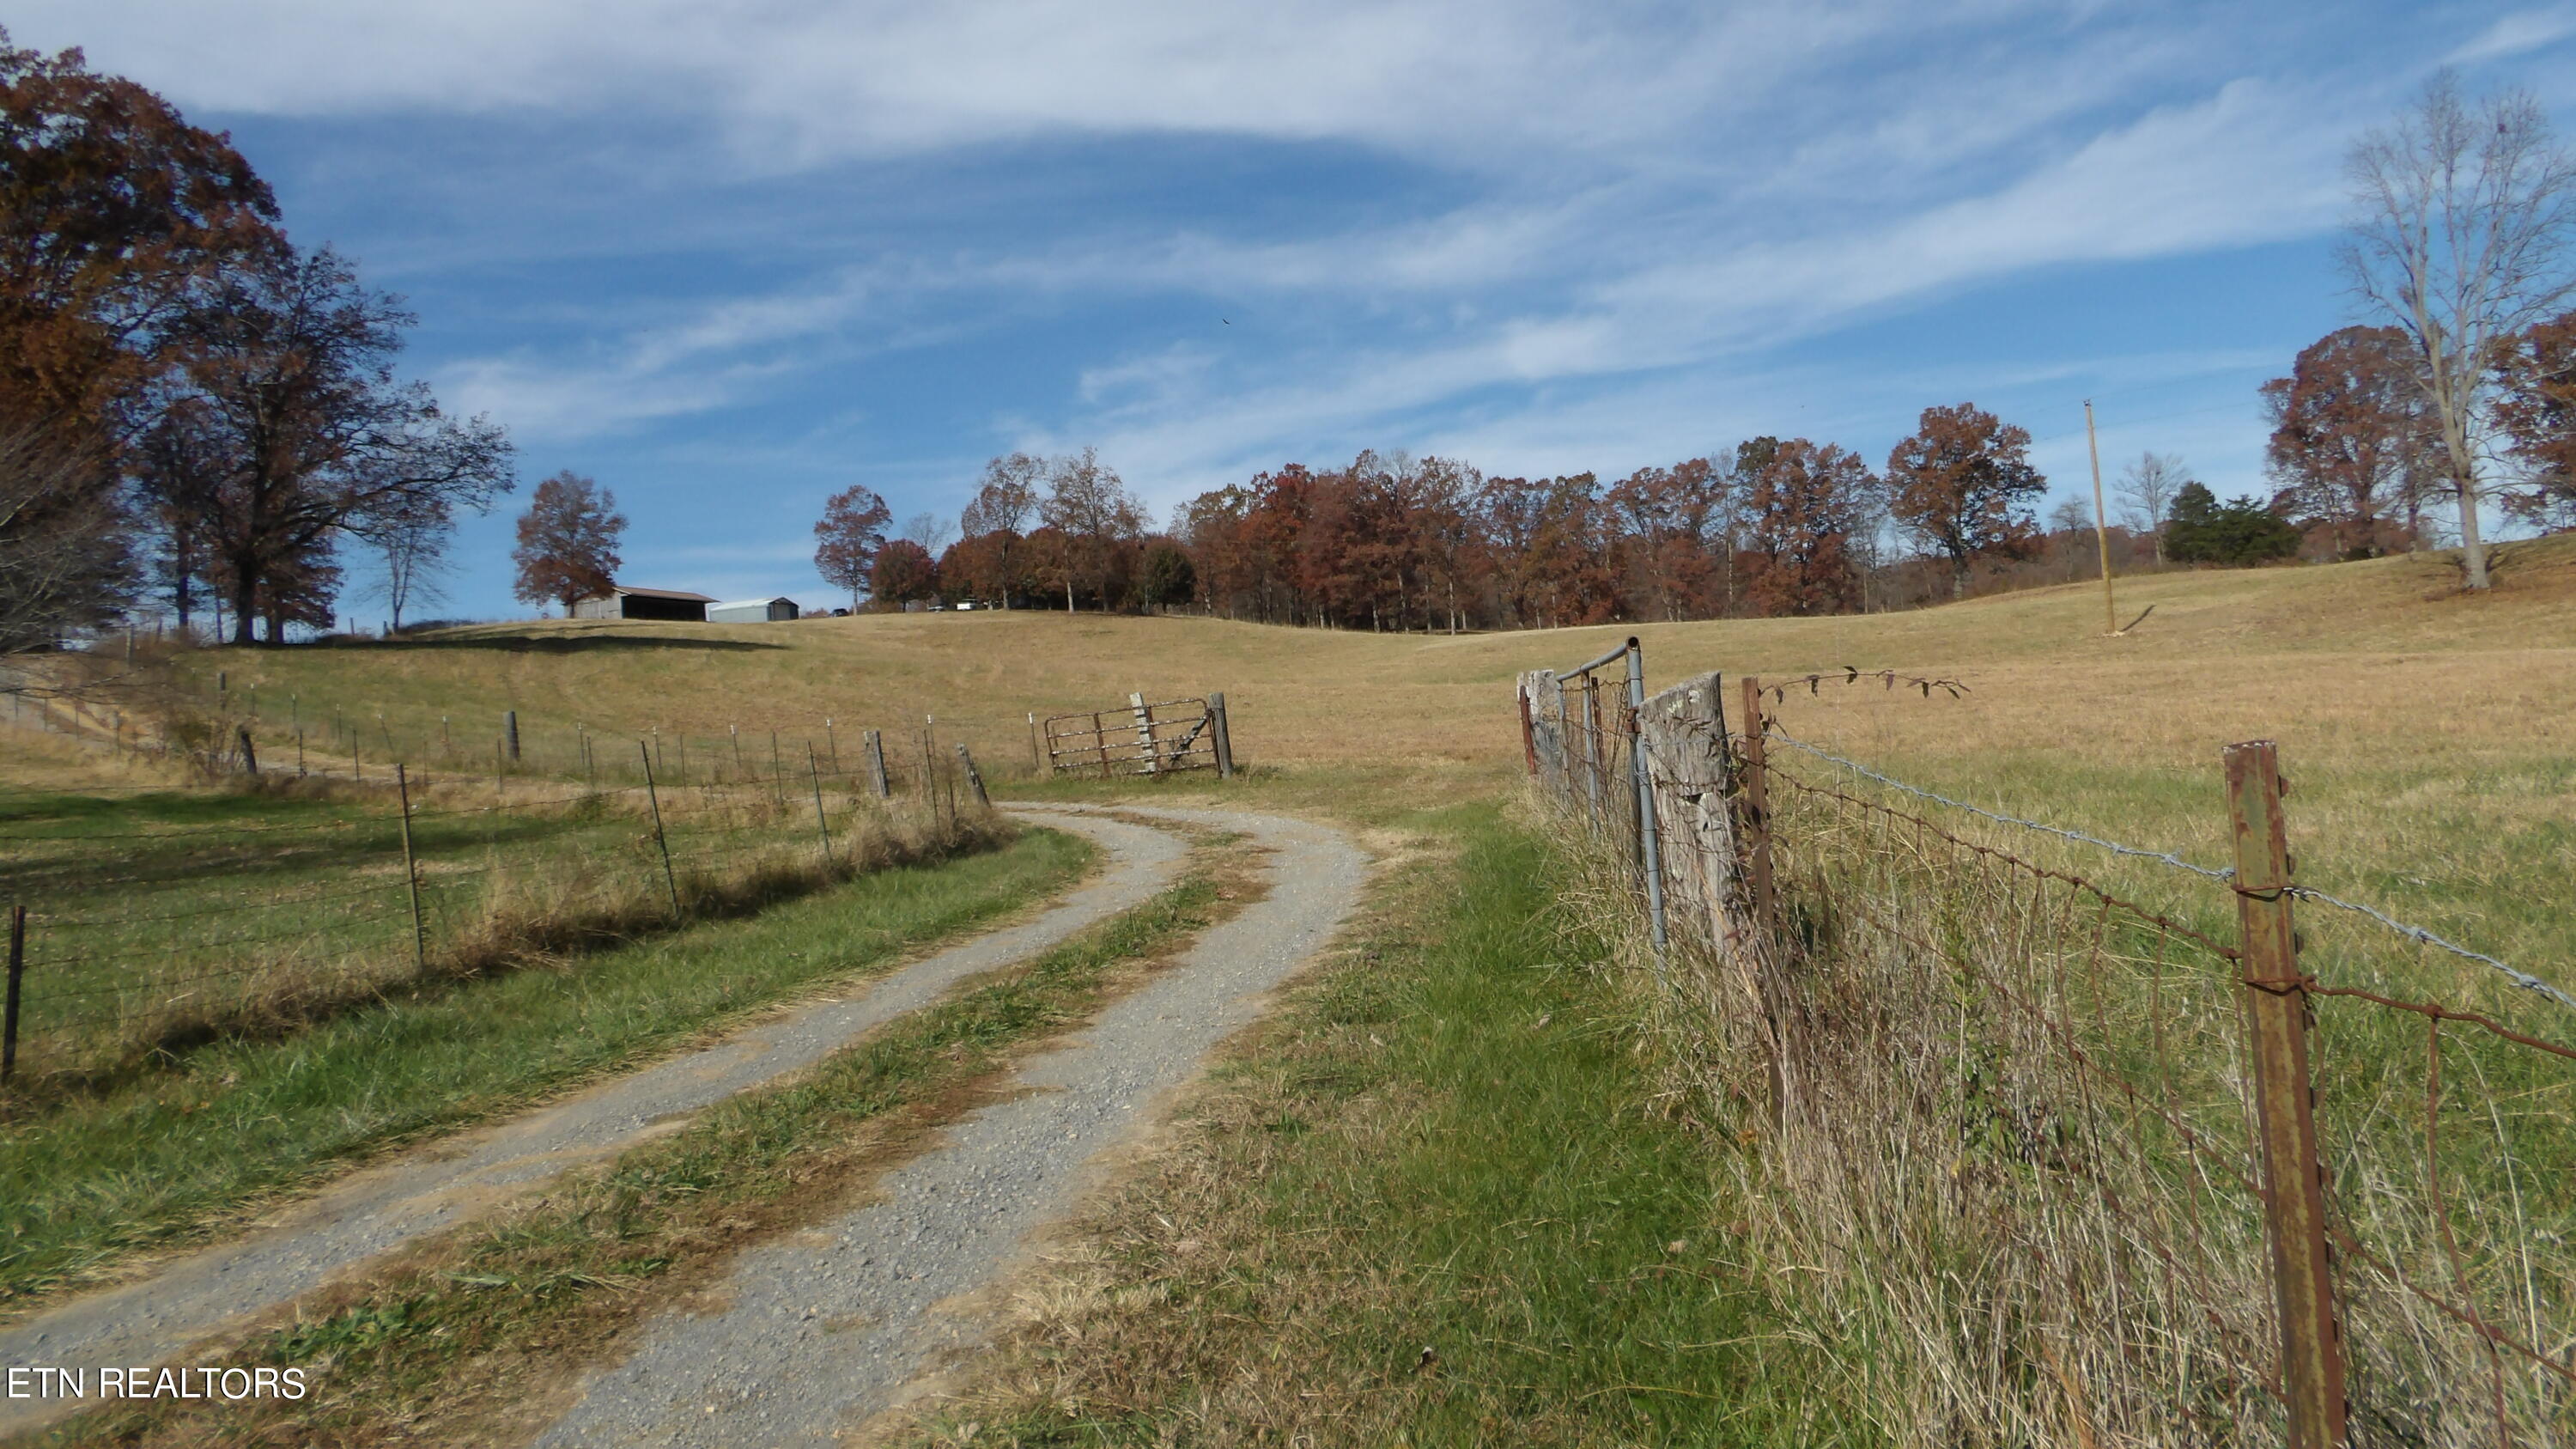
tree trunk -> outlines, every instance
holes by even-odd
[[[2487,562],[2478,520],[2476,487],[2473,477],[2454,478],[2459,504],[2464,586],[2472,590],[2486,590],[2490,585]]]
[[[233,606],[234,644],[246,646],[255,643],[255,571],[242,560],[235,559],[236,580],[233,590]]]

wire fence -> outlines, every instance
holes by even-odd
[[[897,737],[865,729],[841,758],[779,742],[665,772],[680,741],[592,736],[589,771],[568,778],[470,775],[389,763],[362,790],[335,776],[317,791],[112,799],[99,809],[44,796],[11,811],[0,844],[0,899],[13,902],[5,1019],[0,1019],[0,1081],[76,1081],[225,1033],[287,1029],[425,980],[460,977],[669,926],[901,860],[932,857],[989,837],[992,815],[972,752],[926,725]]]
[[[1815,1341],[1850,1346],[1859,1403],[1913,1442],[2504,1445],[2565,1443],[2576,1429],[2576,1010],[2544,977],[2298,882],[2291,875],[2279,761],[2267,741],[2230,747],[2223,761],[2234,862],[2219,867],[1970,804],[1787,736],[1765,710],[1795,696],[1766,682],[1702,676],[1647,698],[1635,643],[1602,661],[1520,679],[1526,762],[1543,802],[1582,831],[1608,896],[1647,918],[1661,1011],[1711,1095],[1758,1110],[1763,1126],[1752,1240]],[[1849,673],[1795,684],[1887,682],[1939,704],[1951,683]],[[2120,863],[2116,883],[2086,857]]]

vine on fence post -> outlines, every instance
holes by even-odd
[[[2306,1033],[2311,998],[2298,964],[2290,894],[2291,876],[2276,745],[2268,740],[2229,745],[2223,753],[2234,847],[2240,927],[2240,969],[2263,1160],[2263,1201],[2279,1321],[2281,1376],[2293,1449],[2337,1449],[2345,1440],[2345,1379],[2328,1254],[2323,1168],[2318,1151]]]
[[[809,759],[809,780],[811,781],[819,831],[827,863],[833,859],[833,851],[819,783],[819,768],[810,739],[807,743]]]
[[[0,1039],[0,1085],[4,1085],[14,1077],[25,955],[26,909],[22,903],[11,906],[8,961],[5,988],[5,1008],[0,1013]]]
[[[410,910],[414,932],[416,973],[426,976],[425,930],[412,828],[412,813],[408,794],[407,765],[397,761],[396,771],[401,817],[401,838],[405,861]]]
[[[661,813],[658,804],[658,796],[650,747],[639,741],[639,752],[642,757],[655,838],[663,866],[673,914],[675,921],[681,914],[681,908]]]

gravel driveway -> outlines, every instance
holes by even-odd
[[[976,1312],[953,1302],[1003,1280],[1035,1231],[1065,1216],[1154,1117],[1159,1097],[1197,1072],[1209,1050],[1256,1016],[1263,994],[1323,947],[1356,903],[1367,860],[1339,831],[1304,822],[1231,812],[1128,811],[1245,831],[1266,848],[1269,897],[1202,935],[1184,959],[1105,1009],[1061,1048],[1028,1062],[1016,1081],[1024,1093],[963,1118],[938,1146],[887,1174],[867,1207],[741,1255],[729,1279],[706,1297],[725,1305],[716,1312],[671,1311],[647,1326],[626,1361],[594,1371],[577,1401],[538,1441],[543,1446],[789,1446],[833,1443],[843,1431],[894,1403],[939,1351],[973,1346],[985,1329]],[[1044,818],[1072,826],[1080,817],[1050,810]]]
[[[79,1297],[0,1332],[0,1369],[40,1365],[62,1368],[168,1364],[190,1343],[240,1330],[256,1317],[421,1236],[457,1225],[537,1189],[567,1169],[606,1158],[717,1100],[792,1073],[891,1019],[939,997],[960,980],[1034,955],[1084,927],[1142,902],[1171,881],[1186,851],[1170,833],[1084,814],[1048,812],[1044,823],[1087,836],[1105,848],[1111,863],[1101,876],[1026,923],[991,932],[834,998],[744,1027],[726,1039],[498,1124],[474,1130],[348,1177],[218,1245],[175,1260],[139,1281]],[[81,1406],[75,1400],[0,1397],[0,1435],[24,1433]]]

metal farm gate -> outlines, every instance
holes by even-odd
[[[1148,704],[1141,694],[1130,693],[1128,707],[1049,717],[1042,722],[1044,754],[1051,773],[1100,776],[1149,775],[1213,767],[1222,779],[1232,776],[1233,765],[1223,693]]]

